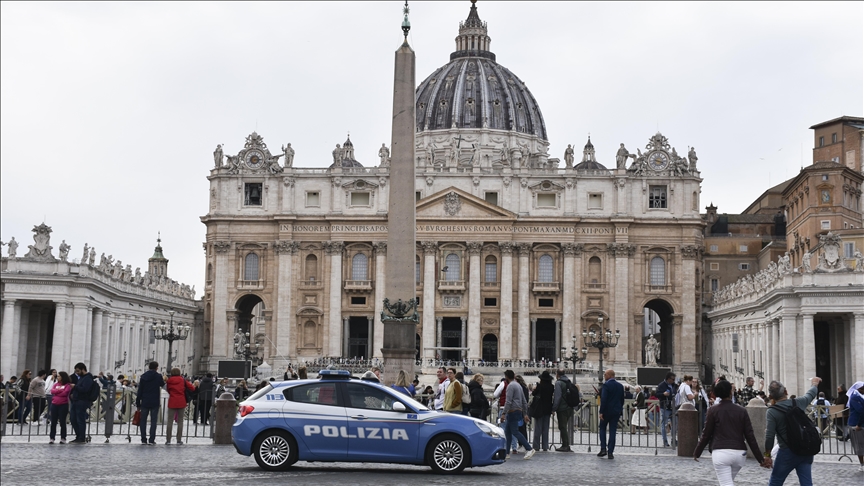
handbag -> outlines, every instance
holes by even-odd
[[[132,425],[137,426],[140,424],[141,413],[140,410],[136,410],[133,416],[132,423]]]

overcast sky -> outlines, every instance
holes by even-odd
[[[208,211],[208,176],[216,143],[225,143],[226,153],[235,154],[255,129],[273,149],[291,141],[297,167],[326,167],[332,160],[331,149],[350,132],[357,160],[375,166],[381,142],[390,143],[393,55],[401,42],[401,1],[383,2],[241,2],[81,3],[3,2],[0,6],[0,138],[1,240],[18,239],[20,257],[32,241],[31,229],[44,221],[53,228],[52,245],[56,248],[63,238],[73,247],[69,257],[79,258],[84,242],[144,270],[160,230],[171,278],[203,289],[205,228],[199,218]],[[619,142],[634,151],[659,129],[680,153],[695,145],[703,180],[702,207],[712,202],[723,212],[739,212],[768,187],[791,177],[812,160],[813,135],[808,126],[843,115],[864,116],[864,2],[592,3],[479,1],[478,12],[487,25],[497,60],[525,82],[541,107],[551,144],[551,156],[561,158],[568,142],[581,149],[590,133],[599,162],[612,167]],[[460,21],[467,17],[470,2],[416,2],[411,2],[411,43],[416,52],[418,83],[449,60]]]

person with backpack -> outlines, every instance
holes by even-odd
[[[549,430],[551,415],[553,411],[552,404],[553,406],[554,386],[552,383],[552,377],[548,370],[544,370],[539,376],[539,382],[532,392],[533,398],[529,410],[535,412],[530,416],[535,419],[532,445],[534,449],[542,449],[545,453],[549,448]]]
[[[443,410],[446,412],[453,413],[462,414],[462,386],[456,377],[456,372],[455,368],[447,368],[447,376],[449,383],[446,387],[444,394]]]
[[[570,445],[570,439],[569,422],[572,418],[573,414],[573,409],[579,405],[579,393],[578,389],[569,379],[566,375],[564,369],[558,369],[556,373],[556,381],[553,394],[552,409],[556,414],[562,445],[554,450],[558,452],[572,452]]]
[[[489,401],[487,399],[483,390],[483,385],[485,378],[481,373],[475,373],[467,386],[471,397],[469,415],[473,417],[485,420],[488,417],[490,409]]]
[[[469,415],[470,410],[472,401],[471,393],[468,387],[468,385],[465,381],[463,372],[456,372],[456,380],[460,383],[461,387],[462,395],[461,399],[462,407],[462,415]]]
[[[98,399],[100,390],[99,386],[96,382],[92,374],[88,372],[86,366],[82,361],[74,365],[75,374],[78,378],[72,390],[70,397],[70,421],[77,438],[69,442],[72,444],[82,444],[86,442],[86,426],[88,411],[94,401]]]
[[[793,399],[789,399],[786,387],[778,381],[771,381],[768,390],[769,397],[776,403],[767,410],[767,424],[765,436],[765,455],[769,457],[776,437],[779,447],[768,486],[781,486],[792,470],[796,471],[801,486],[812,486],[812,470],[813,457],[821,450],[822,440],[821,435],[805,413],[806,408],[818,394],[818,388],[821,378],[815,377],[811,379],[811,388],[802,396]]]

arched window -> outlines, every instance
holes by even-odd
[[[415,255],[415,275],[416,283],[419,285],[421,282],[421,263],[419,255]]]
[[[259,278],[259,258],[257,254],[253,253],[249,253],[245,258],[244,275],[244,280],[251,281],[257,281]]]
[[[497,260],[495,256],[490,255],[485,258],[485,282],[493,283],[498,281],[497,270]]]
[[[545,254],[540,257],[539,261],[538,270],[538,278],[539,282],[553,282],[553,259],[549,254]]]
[[[461,271],[460,266],[461,261],[459,256],[452,253],[446,256],[445,263],[446,270],[445,275],[445,280],[450,281],[456,281],[460,280]]]
[[[589,259],[588,270],[588,279],[589,285],[597,285],[601,284],[601,258],[594,256]]]
[[[318,261],[315,255],[310,254],[306,257],[305,262],[305,279],[308,281],[313,281],[317,279],[317,271],[318,267],[317,265]]]
[[[650,266],[650,285],[655,286],[663,286],[666,284],[665,271],[665,262],[663,258],[658,256],[656,256],[651,259]]]
[[[352,280],[367,280],[368,272],[368,259],[366,255],[362,253],[357,253],[352,259]]]

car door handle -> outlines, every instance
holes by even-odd
[[[366,416],[362,415],[354,415],[356,416],[351,416],[352,419],[361,420],[366,420],[367,418]]]

